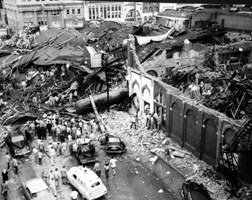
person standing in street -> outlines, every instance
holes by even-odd
[[[101,173],[99,161],[98,160],[95,164],[93,169],[98,176],[101,177]]]
[[[39,152],[37,148],[34,146],[32,151],[34,155],[34,161],[37,165],[38,163],[38,152]]]
[[[54,178],[52,178],[52,180],[51,178],[49,182],[50,188],[51,189],[54,196],[57,197],[56,191],[56,187]]]
[[[54,177],[56,187],[59,187],[59,183],[61,176],[60,178],[60,173],[59,173],[57,168],[56,168],[53,175]]]
[[[53,166],[54,166],[56,153],[55,149],[51,146],[50,152],[51,164]]]
[[[9,183],[7,181],[5,182],[1,185],[1,194],[3,195],[4,199],[5,200],[9,199],[8,198],[8,192],[9,188],[7,184]]]
[[[18,174],[18,163],[17,159],[13,158],[12,161],[12,165],[14,169],[14,173],[17,174]]]
[[[109,164],[112,169],[113,175],[117,174],[116,173],[116,169],[115,171],[116,167],[116,163],[117,161],[113,156],[112,158],[109,162]]]
[[[39,165],[42,165],[42,160],[43,154],[41,150],[38,152],[38,155]]]
[[[61,146],[62,154],[63,156],[67,157],[67,143],[65,142],[63,142]]]
[[[62,167],[61,172],[62,184],[65,185],[67,184],[67,180],[66,175],[67,177],[67,171],[64,165],[63,168]]]
[[[105,177],[108,178],[109,178],[109,172],[110,166],[108,161],[105,161],[104,169],[105,173]]]
[[[131,130],[133,126],[134,126],[136,130],[136,123],[135,118],[132,114],[131,116],[131,123],[130,128]]]
[[[2,178],[4,184],[7,180],[8,182],[8,171],[5,169],[3,169],[2,174]]]

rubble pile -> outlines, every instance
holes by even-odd
[[[189,65],[183,63],[175,67],[169,75],[166,75],[166,77],[163,81],[177,88],[189,97],[196,100],[204,105],[221,113],[223,113],[229,117],[235,119],[241,119],[246,116],[251,116],[251,110],[250,112],[252,94],[251,81],[245,77],[245,68],[238,71],[228,71],[223,68],[219,66],[215,66],[211,64],[211,60],[206,60],[200,63],[196,63]]]
[[[96,68],[91,68],[90,64],[86,62],[91,56],[88,52],[83,50],[87,44],[83,35],[74,30],[69,29],[65,30],[55,29],[51,29],[42,31],[34,37],[29,47],[25,47],[27,51],[17,51],[17,46],[13,48],[12,54],[18,54],[18,58],[13,58],[13,60],[7,63],[3,63],[1,67],[0,80],[2,87],[0,88],[1,92],[1,116],[0,120],[1,124],[11,124],[20,119],[34,119],[41,111],[50,110],[54,111],[59,110],[63,113],[66,109],[75,110],[75,102],[86,97],[91,93],[98,94],[106,91],[106,81],[105,70],[107,70],[108,75],[108,84],[111,89],[116,87],[125,81],[126,70],[122,62],[108,55],[107,68],[102,62],[100,67]],[[10,55],[0,58],[3,60],[10,58]]]
[[[228,32],[224,35],[229,39],[229,41],[233,43],[234,42],[248,41],[252,41],[252,36],[249,34],[237,32]]]
[[[148,130],[145,126],[145,119],[140,119],[139,125],[137,129],[130,129],[131,119],[130,115],[128,113],[120,111],[110,110],[110,112],[105,112],[100,115],[105,120],[106,128],[110,134],[118,136],[122,138],[126,145],[126,146],[130,147],[130,155],[138,161],[146,162],[150,161],[154,163],[153,153],[161,157],[168,162],[172,166],[176,168],[187,180],[191,180],[199,183],[199,184],[203,183],[206,187],[210,194],[213,199],[218,200],[226,200],[231,194],[225,190],[230,190],[230,185],[228,181],[224,179],[222,175],[218,174],[213,168],[209,166],[204,162],[198,159],[189,152],[183,149],[177,144],[165,135],[163,131],[152,130]]]

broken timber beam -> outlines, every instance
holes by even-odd
[[[98,122],[98,125],[100,129],[102,134],[106,133],[105,132],[105,127],[101,118],[102,117],[100,117],[98,112],[94,101],[92,95],[89,95],[89,96],[91,103],[92,106],[96,117]]]
[[[190,153],[186,151],[181,150],[171,146],[168,146],[168,148],[173,150],[178,151],[180,152],[191,156],[191,153]]]

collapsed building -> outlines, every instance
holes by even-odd
[[[251,88],[250,71],[252,54],[251,37],[238,34],[236,39],[230,37],[231,33],[227,32],[221,26],[221,32],[219,32],[218,26],[214,25],[216,35],[208,28],[208,33],[203,32],[200,34],[185,29],[174,35],[174,40],[161,40],[159,44],[153,42],[147,45],[143,46],[141,51],[138,51],[138,37],[133,38],[129,45],[129,80],[129,90],[130,94],[136,93],[136,97],[132,103],[132,108],[140,108],[140,112],[145,113],[148,105],[151,113],[161,113],[165,122],[164,127],[168,136],[174,139],[183,148],[190,150],[198,158],[213,166],[227,176],[234,185],[238,183],[238,178],[243,181],[251,183],[251,175],[248,176],[251,165],[251,119],[250,107],[251,105]],[[243,38],[249,38],[246,42]]]
[[[143,117],[145,113],[145,107],[149,107],[151,112],[162,113],[163,127],[167,136],[173,139],[183,148],[190,150],[197,157],[217,169],[222,168],[237,172],[237,168],[239,164],[238,177],[244,181],[251,183],[251,176],[247,176],[251,167],[251,155],[246,153],[240,153],[233,147],[238,145],[242,135],[251,136],[240,131],[246,119],[250,114],[250,64],[252,55],[250,37],[244,34],[240,35],[231,34],[215,23],[201,23],[200,28],[196,29],[189,29],[179,26],[173,28],[169,19],[169,22],[152,24],[146,23],[137,27],[125,26],[112,22],[91,22],[90,27],[78,32],[71,29],[64,30],[52,29],[41,31],[27,29],[16,34],[6,44],[1,53],[2,70],[1,75],[2,89],[2,106],[0,122],[4,125],[35,118],[44,111],[58,111],[62,114],[73,116],[84,115],[93,109],[88,97],[90,94],[96,96],[95,101],[98,110],[102,110],[114,104],[119,104],[118,108],[125,111],[128,107],[131,113],[138,107]],[[238,158],[238,164],[232,162],[224,163],[227,158],[223,160],[225,150],[231,160]],[[76,103],[70,103],[70,95],[75,95]],[[51,105],[55,98],[59,99],[55,106]],[[247,138],[247,144],[251,144],[251,138]],[[249,147],[243,151],[249,152]]]

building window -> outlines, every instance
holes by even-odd
[[[93,5],[92,10],[92,19],[95,19],[95,7]]]
[[[96,12],[95,16],[96,14],[96,19],[100,18],[99,17],[99,9],[97,5],[96,8]]]
[[[75,14],[75,9],[72,9],[72,14]]]
[[[104,6],[104,17],[106,20],[107,17],[106,6]]]
[[[69,13],[70,15],[70,10],[68,8],[66,11],[67,16]]]
[[[51,15],[58,16],[60,15],[60,11],[58,10],[53,10],[55,11],[51,11]]]
[[[90,5],[89,8],[89,19],[93,19],[91,18],[92,14],[92,11]]]
[[[77,9],[77,14],[81,14],[81,9]]]

